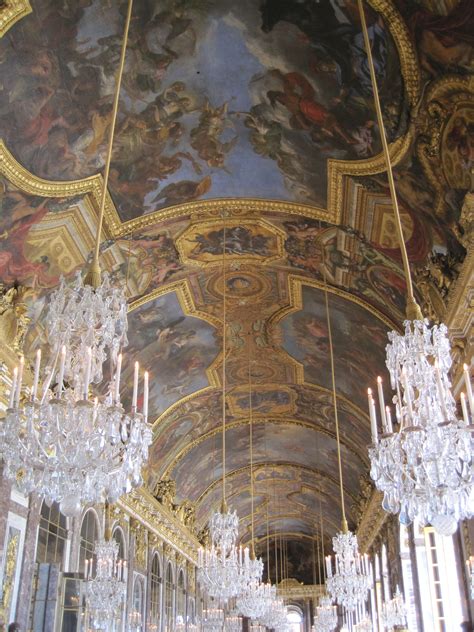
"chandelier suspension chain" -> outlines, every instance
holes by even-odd
[[[331,374],[333,397],[333,402],[336,434],[340,492],[342,515],[342,532],[347,534],[348,528],[345,511],[345,507],[343,483],[342,464],[340,442],[340,436],[338,415],[336,389],[334,362],[333,343],[332,338],[331,321],[329,311],[329,304],[324,253],[324,247],[322,253],[324,287],[325,305],[329,342]]]
[[[224,216],[223,231],[223,261],[222,265],[223,271],[223,332],[222,336],[223,340],[222,386],[222,459],[223,463],[222,486],[222,512],[225,513],[226,509],[226,483],[225,479],[226,473],[226,441],[225,437],[226,425],[226,405],[225,401],[226,387],[226,311],[227,307],[226,302],[226,227],[225,218]]]
[[[254,543],[254,492],[253,469],[253,416],[252,393],[251,357],[251,351],[250,340],[249,340],[248,363],[249,400],[249,428],[250,456],[250,479],[251,501],[251,553],[255,556]],[[249,337],[250,339],[250,332]]]
[[[95,247],[93,260],[91,264],[88,276],[90,284],[95,288],[99,286],[101,281],[101,277],[99,261],[99,254],[104,215],[105,211],[105,202],[107,193],[115,131],[123,73],[125,63],[127,44],[133,4],[133,0],[129,0],[128,5],[121,50],[120,61],[117,75],[109,137],[103,180],[103,188],[101,193],[99,217],[97,230]]]
[[[402,227],[398,202],[389,150],[381,107],[369,37],[367,27],[365,13],[362,0],[358,0],[358,6],[367,56],[374,98],[374,102],[379,130],[382,144],[384,157],[386,164],[387,174],[395,221],[395,225],[401,253],[404,271],[407,290],[407,298],[406,315],[409,320],[422,320],[422,315],[421,310],[414,297],[412,280],[408,257]]]

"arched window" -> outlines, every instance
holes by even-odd
[[[119,546],[118,553],[118,560],[125,560],[125,541],[123,531],[119,526],[114,528],[112,538],[117,542]]]
[[[303,618],[302,613],[299,609],[294,606],[288,606],[287,620],[289,629],[293,632],[302,632],[303,628]]]
[[[130,620],[130,630],[141,630],[142,620],[143,622],[144,600],[144,579],[140,576],[136,576],[133,584],[132,601],[132,608],[129,616]]]
[[[152,562],[150,578],[150,591],[149,614],[149,623],[148,627],[150,631],[156,631],[160,629],[161,601],[161,597],[162,581],[160,561],[157,553],[155,553]]]
[[[63,564],[65,548],[67,537],[66,517],[60,512],[58,503],[52,502],[49,507],[44,500],[41,507],[38,535],[36,558],[37,563]]]
[[[94,554],[95,543],[98,538],[98,521],[95,513],[92,509],[88,509],[84,515],[82,522],[80,534],[79,566],[79,571],[83,570],[85,566],[85,560],[93,558]]]
[[[182,624],[185,622],[186,610],[186,594],[184,573],[181,568],[178,575],[177,598],[177,606],[176,619],[177,623]]]
[[[173,572],[171,562],[169,562],[167,566],[165,582],[165,625],[168,632],[174,629],[174,619],[173,615],[174,603],[174,583]]]

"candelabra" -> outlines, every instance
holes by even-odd
[[[338,619],[337,614],[337,607],[333,605],[329,596],[325,595],[320,598],[319,605],[316,609],[314,619],[314,627],[316,632],[333,632],[336,628]]]
[[[333,539],[333,546],[335,553],[335,570],[333,574],[331,555],[326,557],[327,587],[330,597],[349,612],[354,611],[360,603],[364,601],[370,586],[370,580],[368,570],[368,561],[367,556],[361,556],[358,551],[357,537],[351,531],[345,531],[337,534]]]
[[[382,612],[382,617],[385,627],[389,630],[393,629],[396,626],[403,626],[406,622],[406,609],[402,593],[400,591],[398,585],[394,597],[383,605]]]
[[[252,579],[247,585],[237,600],[237,608],[242,615],[251,619],[262,619],[268,610],[270,603],[271,586],[269,584],[263,583],[258,579]]]
[[[456,405],[451,393],[448,373],[451,363],[446,328],[442,325],[428,330],[426,323],[406,321],[405,337],[390,333],[391,345],[387,345],[387,365],[390,371],[392,387],[397,391],[394,400],[398,431],[394,431],[390,407],[385,405],[381,378],[378,378],[378,394],[383,433],[379,440],[375,402],[370,388],[368,394],[372,434],[372,447],[368,449],[371,462],[371,476],[379,490],[384,493],[383,507],[387,512],[398,513],[401,524],[409,524],[416,516],[422,525],[430,524],[441,534],[450,535],[456,530],[458,521],[471,516],[473,512],[472,499],[474,484],[472,456],[472,431],[465,396],[461,394],[463,420],[456,418]],[[473,397],[467,366],[464,365],[464,378],[471,415],[473,411]]]
[[[85,561],[86,601],[90,614],[91,622],[94,629],[107,631],[112,629],[113,621],[117,616],[124,601],[126,590],[126,562],[118,559],[118,543],[113,540],[100,539],[95,545],[95,565],[93,558]]]
[[[142,616],[140,612],[136,610],[132,610],[129,614],[128,618],[129,622],[128,632],[142,632]]]

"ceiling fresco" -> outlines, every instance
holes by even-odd
[[[326,163],[328,159],[353,160],[372,157],[380,150],[369,82],[355,2],[340,4],[267,0],[244,0],[237,6],[230,0],[167,0],[159,4],[137,1],[133,15],[110,182],[111,193],[122,220],[198,199],[225,197],[260,197],[296,201],[325,207],[327,186]],[[74,5],[64,4],[60,11],[52,0],[33,0],[33,13],[12,29],[2,43],[2,73],[5,78],[0,95],[0,132],[15,157],[32,173],[49,180],[77,180],[95,174],[103,165],[115,72],[120,48],[125,3],[113,4],[99,0]],[[396,45],[382,15],[370,12],[369,28],[390,136],[394,137],[404,131],[406,120],[403,79]]]
[[[324,288],[327,279],[336,364],[335,370],[347,514],[351,528],[357,527],[359,500],[366,493],[370,428],[366,407],[366,389],[379,373],[386,379],[384,356],[388,330],[401,327],[405,308],[405,288],[355,2],[274,0],[166,0],[135,0],[100,253],[102,268],[126,288],[129,304],[129,344],[124,353],[124,385],[129,398],[134,360],[149,370],[154,438],[146,477],[151,486],[160,479],[176,481],[176,502],[191,501],[195,507],[197,531],[203,529],[222,495],[222,340],[226,334],[227,494],[241,518],[240,539],[250,541],[249,372],[253,383],[255,518],[256,550],[265,557],[269,534],[271,575],[275,575],[274,546],[280,561],[285,550],[288,575],[309,584],[313,581],[313,545],[320,539],[319,516],[322,509],[326,548],[341,522]],[[70,278],[91,259],[125,5],[124,0],[31,1],[32,12],[8,24],[0,41],[0,278],[5,288],[17,283],[25,286],[31,326],[24,345],[27,360],[44,337],[42,320],[45,302],[62,275]],[[472,185],[474,100],[474,3],[454,0],[449,15],[438,15],[429,0],[369,0],[368,20],[390,142],[405,239],[414,277],[416,294],[428,317],[441,319],[465,258],[469,240],[469,220],[461,213],[463,198]],[[224,288],[227,302],[226,331],[223,327]]]

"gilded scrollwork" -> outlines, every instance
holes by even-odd
[[[32,9],[29,0],[3,0],[0,4],[0,37],[3,37],[8,30],[22,18],[31,13]]]

